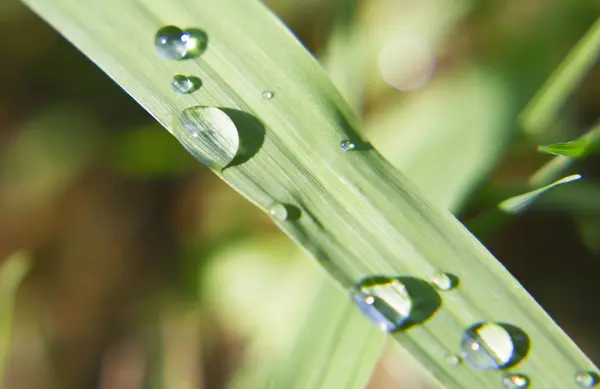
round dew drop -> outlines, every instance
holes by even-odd
[[[349,140],[342,140],[340,143],[340,147],[341,147],[343,151],[348,152],[356,149],[356,145]]]
[[[276,203],[273,203],[269,209],[269,214],[276,219],[282,221],[284,221],[288,219],[288,211],[287,207],[283,204],[275,202]]]
[[[174,92],[181,94],[188,94],[193,92],[197,90],[201,87],[202,83],[200,79],[193,76],[189,76],[177,75],[173,77],[171,82],[171,86]]]
[[[519,374],[505,374],[502,379],[502,384],[504,388],[509,389],[521,389],[526,388],[530,386],[530,382],[529,378],[523,375]]]
[[[274,97],[274,93],[270,91],[263,91],[262,93],[262,97],[266,100],[270,100]]]
[[[448,354],[444,355],[444,361],[449,364],[454,366],[458,366],[462,361],[462,360],[459,355],[453,354]]]
[[[234,159],[240,146],[240,141],[238,129],[233,121],[223,110],[214,107],[200,106],[195,106],[183,110],[175,119],[173,123],[173,133],[188,152],[210,168],[223,169]]]
[[[447,273],[439,273],[434,275],[431,281],[434,286],[439,290],[444,291],[448,291],[456,287],[457,283],[453,276]]]

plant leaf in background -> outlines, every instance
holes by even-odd
[[[550,154],[575,158],[584,158],[595,152],[600,151],[600,125],[594,128],[583,136],[576,140],[568,142],[539,146],[537,150]]]
[[[27,252],[21,251],[13,254],[8,258],[3,260],[0,264],[0,386],[4,387],[6,366],[10,348],[14,311],[15,296],[18,288],[29,269],[31,265],[31,260]]]
[[[531,101],[521,114],[521,124],[526,133],[533,135],[537,135],[546,130],[557,116],[560,109],[566,100],[580,84],[585,76],[595,64],[600,56],[600,18],[598,18],[578,44],[574,47],[565,59]]]
[[[475,233],[479,237],[487,236],[491,232],[497,230],[507,221],[511,218],[523,212],[536,203],[554,188],[569,183],[580,180],[583,176],[576,174],[563,178],[545,186],[525,193],[508,198],[499,203],[495,208],[480,215],[468,223],[469,229]]]
[[[579,180],[583,177],[578,174],[575,175],[567,176],[553,183],[543,187],[508,199],[501,202],[498,206],[499,209],[508,214],[516,214],[522,212],[531,205],[542,195],[548,191],[560,185]]]

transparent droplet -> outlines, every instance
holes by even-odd
[[[530,383],[529,378],[523,375],[519,374],[507,374],[503,376],[502,381],[503,387],[507,389],[520,389],[529,387]]]
[[[192,76],[177,75],[173,77],[171,84],[172,89],[177,93],[184,94],[192,93],[200,88],[202,84],[201,80],[199,78]]]
[[[155,35],[154,44],[158,53],[165,58],[173,60],[177,60],[193,58],[197,57],[205,51],[208,43],[208,37],[204,31],[197,29],[192,29],[182,30],[175,26],[166,26],[159,29]]]
[[[271,100],[274,96],[274,93],[270,91],[263,91],[262,93],[262,97],[267,100]]]
[[[221,169],[227,166],[235,157],[240,145],[238,130],[235,124],[232,120],[223,110],[214,107],[198,106],[194,106],[183,111],[176,117],[173,123],[173,130],[174,134],[186,149],[195,157],[203,163],[212,168]]]
[[[287,207],[283,204],[276,202],[270,206],[269,210],[269,214],[276,219],[282,221],[284,221],[288,219],[288,211]]]
[[[528,338],[519,330],[516,327],[498,323],[486,322],[477,324],[468,328],[464,333],[461,343],[461,347],[464,353],[464,358],[472,367],[483,370],[492,370],[505,368],[517,362],[524,357],[528,343]]]
[[[454,366],[458,366],[462,361],[462,360],[459,355],[449,353],[449,354],[444,355],[444,361],[449,364]]]
[[[576,374],[575,379],[576,383],[581,387],[586,388],[591,388],[595,386],[600,382],[600,378],[598,374],[591,372],[580,372]]]
[[[340,145],[343,151],[347,152],[356,149],[356,145],[352,142],[349,140],[344,140],[340,142]]]
[[[442,291],[447,291],[452,289],[457,286],[457,278],[451,274],[445,273],[439,273],[434,275],[431,282],[438,289]]]
[[[408,321],[413,307],[413,303],[404,284],[397,279],[379,276],[364,278],[356,285],[353,291],[353,298],[358,307],[367,317],[384,331],[388,332],[392,332],[401,328],[404,323]]]

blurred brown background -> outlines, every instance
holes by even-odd
[[[100,70],[36,16],[15,0],[3,0],[0,4],[0,128],[0,260],[18,262],[23,266],[0,278],[3,302],[11,306],[11,285],[17,288],[13,311],[7,308],[1,328],[14,328],[1,342],[6,388],[224,388],[241,364],[251,329],[240,330],[221,310],[233,306],[229,297],[213,297],[209,279],[221,287],[231,280],[207,266],[231,247],[256,247],[253,257],[238,261],[257,261],[275,272],[248,271],[241,277],[263,277],[257,283],[271,283],[269,276],[282,277],[290,252],[307,262],[268,219],[201,166],[159,125]],[[503,108],[480,120],[499,124],[501,134],[495,156],[485,163],[474,160],[469,165],[487,165],[467,186],[452,208],[467,223],[524,184],[551,157],[535,152],[536,144],[571,140],[598,122],[600,109],[600,67],[596,66],[560,113],[560,120],[545,139],[525,136],[518,130],[517,114],[600,14],[599,1],[544,0],[502,1],[458,1],[463,8],[451,22],[432,12],[431,22],[438,30],[430,64],[416,61],[416,72],[434,63],[435,75],[410,85],[406,89],[383,82],[385,54],[379,55],[379,69],[364,63],[361,107],[366,118],[380,116],[382,106],[410,104],[447,76],[450,81],[461,68],[493,75],[477,84],[479,89],[494,84],[492,103]],[[559,189],[544,201],[481,239],[590,357],[600,364],[600,343],[597,278],[600,273],[600,158],[590,157],[572,168],[585,176],[585,182]],[[266,3],[278,12],[310,50],[322,58],[329,53],[327,44],[348,4],[331,0],[296,1],[270,0]],[[427,6],[442,13],[448,2],[393,1],[359,2],[356,24],[377,26],[380,15],[411,15]],[[372,378],[372,388],[400,387],[379,367]],[[443,163],[421,154],[418,164],[435,172]],[[461,98],[464,82],[457,82],[440,96]],[[455,112],[459,121],[481,109],[466,101],[462,111]],[[403,141],[383,131],[389,138],[390,160]],[[434,103],[442,107],[449,101],[441,98]],[[404,56],[401,63],[414,64]]]

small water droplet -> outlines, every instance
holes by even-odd
[[[462,361],[462,360],[459,355],[448,353],[450,354],[445,354],[444,357],[445,362],[449,364],[454,366],[458,366]]]
[[[174,134],[186,149],[195,157],[203,163],[212,168],[221,169],[227,166],[234,158],[239,148],[239,137],[238,130],[234,122],[223,110],[213,107],[199,106],[195,106],[186,109],[179,114],[175,119],[173,125],[173,130]]]
[[[578,372],[575,377],[575,380],[578,385],[584,388],[591,388],[597,385],[600,381],[600,377],[598,374],[591,372]]]
[[[208,43],[208,37],[204,31],[197,29],[190,29],[182,30],[175,26],[166,26],[159,29],[155,35],[154,44],[158,53],[165,58],[173,60],[177,60],[193,58],[197,57],[205,51]]]
[[[523,375],[519,374],[505,374],[502,379],[502,383],[504,388],[509,389],[521,389],[529,387],[530,383],[529,378]]]
[[[356,144],[355,144],[349,140],[342,140],[340,143],[340,145],[343,151],[348,152],[356,149]]]
[[[276,202],[270,206],[269,210],[269,214],[273,217],[278,220],[283,221],[287,220],[289,215],[287,207],[283,204]]]
[[[484,322],[469,327],[464,333],[461,343],[461,347],[464,352],[464,358],[472,367],[483,370],[490,370],[501,369],[513,365],[522,359],[526,353],[529,346],[529,341],[526,335],[516,327],[506,324],[488,322]]]
[[[200,88],[202,84],[202,82],[199,78],[192,76],[177,75],[173,77],[171,84],[172,89],[177,93],[184,94],[192,93]]]
[[[438,289],[442,291],[447,291],[452,289],[456,287],[458,283],[458,278],[448,273],[439,273],[434,275],[431,282]]]
[[[373,276],[361,280],[355,287],[353,291],[353,298],[359,309],[372,321],[384,331],[391,332],[398,330],[409,319],[413,305],[412,299],[409,295],[405,285],[397,279],[380,276]]]
[[[262,97],[267,100],[271,100],[274,96],[274,93],[271,91],[263,91],[262,93]]]

